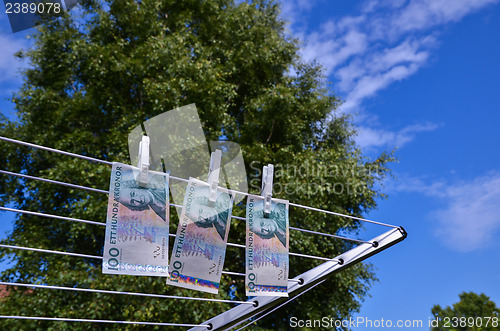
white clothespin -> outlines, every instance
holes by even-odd
[[[142,140],[139,145],[138,162],[137,166],[140,171],[138,178],[138,182],[139,186],[146,187],[148,183],[148,172],[150,164],[149,161],[149,153],[150,137],[142,135]]]
[[[219,177],[221,162],[222,153],[221,150],[217,149],[211,153],[211,157],[210,164],[208,180],[210,192],[209,190],[209,202],[216,202],[217,194],[217,189],[219,181]]]
[[[268,166],[264,166],[263,170],[262,187],[261,195],[264,197],[264,218],[268,218],[271,212],[271,203],[272,195],[273,181],[274,167],[272,164],[268,164]]]

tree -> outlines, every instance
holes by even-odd
[[[234,2],[230,0],[174,0],[112,1],[85,0],[80,3],[80,10],[40,26],[34,36],[34,48],[16,54],[31,61],[32,67],[24,71],[24,84],[14,97],[19,123],[1,119],[0,135],[111,161],[128,162],[127,135],[131,129],[148,118],[185,104],[196,103],[208,142],[224,137],[241,145],[250,181],[258,174],[250,163],[283,165],[276,177],[277,184],[287,188],[274,196],[295,202],[359,216],[376,206],[376,199],[384,196],[373,187],[388,173],[387,163],[393,158],[385,153],[373,161],[365,158],[352,140],[354,130],[348,118],[334,112],[340,101],[328,88],[320,66],[301,62],[297,40],[285,34],[284,23],[278,17],[280,7],[273,1]],[[53,316],[104,319],[197,323],[228,309],[231,305],[166,300],[48,290],[27,291],[16,286],[0,307],[1,315]],[[1,257],[14,259],[14,266],[1,274],[2,280],[68,286],[196,296],[200,293],[165,286],[164,280],[147,277],[110,276],[101,274],[100,261],[22,251],[2,250]],[[358,309],[375,277],[371,264],[359,264],[332,278],[316,290],[308,293],[260,324],[267,328],[286,327],[290,316],[314,318],[325,316],[345,318]],[[54,185],[3,176],[0,180],[0,204],[14,203],[20,209],[104,221],[106,213],[106,196]],[[102,255],[104,232],[100,227],[19,214],[13,232],[2,243],[98,255]],[[110,167],[47,152],[0,143],[4,167],[13,171],[104,189],[109,185]],[[333,233],[342,228],[356,234],[362,226],[358,221],[292,209],[290,213],[292,226]],[[352,247],[351,243],[291,231],[291,251],[332,257]],[[93,325],[52,322],[4,320],[0,322],[7,329],[43,328],[66,329],[114,328],[109,325]],[[244,250],[227,248],[225,270],[244,270]],[[224,277],[219,297],[228,298],[229,286],[234,284],[237,299],[243,299],[243,279]],[[291,277],[320,263],[291,257]],[[230,242],[244,242],[245,228],[243,222],[232,221]],[[177,221],[172,211],[171,232],[175,233]],[[234,213],[243,216],[244,208],[234,207]],[[300,167],[308,171],[293,172]]]
[[[439,305],[435,305],[431,310],[435,320],[439,320],[439,325],[432,328],[434,330],[498,330],[500,323],[500,310],[490,298],[483,293],[479,295],[473,292],[463,292],[459,295],[460,301],[454,304],[453,307],[448,306],[444,309]]]

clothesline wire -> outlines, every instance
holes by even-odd
[[[0,136],[0,140],[27,146],[30,147],[44,150],[61,154],[78,158],[84,159],[89,161],[101,163],[109,165],[113,164],[112,162],[77,154],[64,151],[39,145],[18,140],[4,137]],[[343,214],[321,209],[317,208],[294,203],[289,203],[290,206],[301,208],[324,213],[338,216],[352,219],[375,224],[388,227],[397,228],[398,226],[393,225],[375,221],[358,217]],[[248,196],[248,193],[242,192],[235,190],[229,189],[231,192]],[[186,182],[188,180],[170,175],[170,178],[177,180]]]
[[[31,284],[11,282],[4,282],[0,281],[0,285],[12,286],[16,286],[34,288],[49,289],[62,290],[82,292],[88,292],[106,294],[113,294],[126,295],[147,297],[167,299],[177,299],[197,301],[217,302],[222,303],[245,304],[253,306],[255,304],[251,301],[237,301],[221,299],[204,298],[167,295],[147,293],[119,291],[96,289],[83,288],[67,287],[50,285],[36,284]]]
[[[0,207],[0,211],[7,211],[27,214],[31,215],[44,217],[64,220],[94,224],[92,225],[106,226],[106,223],[85,220],[68,217],[65,217],[37,212],[28,211],[17,209],[5,207]],[[291,252],[289,252],[289,255],[294,256],[312,259],[327,261],[332,261],[332,259],[328,258],[309,255]],[[241,244],[232,243],[228,242],[227,245],[229,246],[241,248],[246,248],[246,246]],[[169,233],[169,236],[176,237],[176,234]]]
[[[159,298],[180,299],[204,301],[245,304],[255,304],[250,301],[237,301],[218,299],[188,297],[132,292],[79,288],[74,288],[50,285],[18,283],[0,282],[1,285],[75,291],[111,294],[152,297]],[[210,329],[211,325],[150,322],[85,319],[54,317],[30,316],[10,316],[0,315],[0,318],[5,319],[47,320],[54,321],[107,323],[120,324],[129,324],[159,326],[192,327],[206,327]],[[103,164],[111,165],[114,163],[108,161],[56,149],[0,136],[0,140],[65,155]],[[4,170],[0,170],[0,174],[10,175],[28,179],[31,179],[99,193],[104,193],[108,194],[108,191],[28,175],[16,173]],[[353,216],[289,202],[289,205],[295,207],[352,219],[388,227],[397,228],[397,226]],[[58,254],[82,258],[103,259],[103,257],[91,255],[27,247],[0,244],[2,248],[25,250],[45,253]],[[51,215],[38,212],[28,211],[5,207],[0,207],[0,210],[23,213],[37,216],[48,217],[56,219],[73,221],[96,225],[105,226],[105,223],[55,215]],[[300,228],[290,227],[291,230],[301,231],[307,233],[316,234],[355,242],[372,244],[371,242],[343,237]],[[321,283],[320,282],[293,298],[288,300],[239,329],[240,330],[273,312]],[[290,255],[339,262],[339,260],[325,258],[296,253],[290,253]],[[246,274],[228,271],[222,271],[222,273],[235,276],[244,276]],[[247,193],[229,189],[231,193],[246,196],[250,195]],[[189,181],[186,179],[170,175],[170,178],[178,181],[187,182]],[[244,245],[228,243],[228,246],[244,248]],[[245,218],[237,216],[232,216],[234,219],[245,220]],[[174,204],[169,204],[175,207],[182,207],[182,206]],[[301,282],[299,280],[289,279],[289,281]]]
[[[37,212],[23,210],[6,207],[0,207],[0,210],[31,215],[50,218],[62,220],[67,220],[69,221],[85,223],[94,225],[105,226],[106,224],[107,223],[93,221],[85,220],[76,218],[60,216],[56,215],[48,214]]]
[[[39,177],[23,174],[12,172],[10,171],[0,170],[0,174],[8,175],[40,181],[74,188],[79,189],[91,191],[105,194],[109,194],[109,192],[104,190],[68,183]],[[309,230],[293,227],[289,227],[291,230],[331,237],[343,240],[356,242],[363,243],[367,243],[371,244],[370,242],[357,239],[349,238],[326,233]],[[232,214],[232,218],[240,220],[246,220],[245,218],[233,215]],[[182,206],[177,204],[169,203],[169,205],[175,207],[182,208]]]
[[[106,191],[102,190],[88,187],[69,183],[53,180],[34,176],[23,174],[13,172],[4,170],[0,170],[0,174],[10,175],[13,176],[35,180],[49,183],[54,184],[65,186],[73,188],[102,193],[109,193]]]
[[[254,305],[253,301],[237,301],[220,299],[202,298],[177,296],[145,293],[105,290],[57,286],[38,284],[31,284],[7,282],[0,282],[0,285],[50,289],[74,291],[79,292],[87,292],[107,294],[113,294],[162,298],[212,302],[240,304],[247,304]],[[169,323],[145,322],[120,321],[102,320],[75,319],[38,317],[16,316],[0,316],[0,318],[47,320],[86,322],[120,323],[127,324],[153,325],[187,327],[191,327],[202,326],[209,327],[209,325],[205,325]],[[95,256],[84,254],[73,253],[42,249],[0,244],[0,247],[4,248],[17,249],[47,253],[59,254],[71,256],[87,258],[102,259],[102,256]],[[287,301],[250,323],[244,326],[243,328],[266,316],[321,283],[320,282],[297,296]],[[241,276],[245,276],[245,274],[239,273],[222,271],[222,273]],[[292,281],[300,282],[300,280],[288,279]]]
[[[32,251],[46,253],[64,255],[78,257],[95,259],[99,259],[102,260],[103,258],[102,256],[98,256],[85,254],[75,253],[62,251],[58,251],[45,249],[36,248],[20,246],[10,245],[0,244],[1,249],[2,248],[7,248],[21,250]],[[245,275],[246,274],[227,271],[222,271],[223,274],[242,276],[244,277]]]
[[[58,251],[45,249],[29,247],[20,246],[12,245],[0,244],[0,248],[5,248],[21,250],[32,251],[46,253],[62,255],[85,258],[96,259],[101,259],[102,261],[103,257],[102,256],[98,256],[85,254],[75,253],[62,251]]]
[[[66,318],[54,317],[30,316],[12,316],[0,315],[0,319],[14,319],[37,320],[55,321],[76,322],[89,322],[100,323],[123,324],[145,325],[158,326],[162,326],[185,327],[203,327],[210,328],[210,325],[202,324],[187,324],[173,323],[151,322],[123,321],[109,320],[87,319]]]
[[[88,258],[101,260],[104,258],[101,256],[84,254],[68,252],[63,251],[59,251],[44,249],[29,247],[20,246],[12,245],[0,244],[0,248],[4,248],[22,250],[53,254],[63,255],[84,258]],[[243,273],[234,272],[230,271],[224,271],[223,269],[222,274],[245,277],[247,275]],[[289,278],[288,281],[291,282],[295,282],[300,283],[301,281],[293,278]],[[327,259],[327,261],[333,261],[339,263],[339,260],[335,259]]]
[[[27,146],[30,147],[48,151],[57,153],[82,159],[83,159],[94,162],[107,164],[112,165],[112,162],[106,161],[99,159],[82,155],[56,149],[35,144],[22,141],[14,139],[1,136],[0,135],[0,140]]]

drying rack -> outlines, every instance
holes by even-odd
[[[39,320],[96,323],[130,324],[156,326],[184,327],[193,330],[222,330],[234,328],[240,326],[240,330],[266,316],[322,283],[329,277],[386,249],[405,239],[407,234],[403,227],[298,204],[290,202],[289,206],[347,218],[390,228],[390,230],[370,240],[363,240],[289,226],[290,231],[297,231],[354,242],[359,245],[333,258],[323,257],[292,252],[288,253],[293,256],[324,261],[323,263],[299,275],[289,279],[288,297],[271,297],[259,296],[243,301],[157,294],[69,287],[11,282],[0,282],[0,285],[68,291],[137,296],[168,299],[231,303],[237,306],[200,324],[167,323],[163,322],[127,321],[31,316],[0,316],[1,319]],[[108,165],[113,165],[111,162],[5,137],[0,136],[0,140],[12,143]],[[65,186],[77,189],[107,194],[109,191],[4,170],[0,170],[0,174]],[[49,218],[83,223],[105,227],[107,223],[5,207],[0,207],[0,211],[5,211]],[[33,251],[42,253],[66,255],[75,257],[102,260],[103,256],[96,256],[92,255],[22,246],[0,244],[0,248],[8,249]],[[221,273],[236,277],[245,277],[244,273],[225,270]],[[245,249],[245,244],[229,243],[226,245]],[[187,182],[187,179],[170,175],[170,179],[180,181]],[[228,189],[234,194],[248,195],[248,193]],[[232,218],[246,221],[245,217],[233,216]],[[178,207],[182,206],[170,202],[170,206]],[[251,323],[243,324],[252,318]],[[175,233],[169,235],[175,238]]]

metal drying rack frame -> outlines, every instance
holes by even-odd
[[[291,256],[326,261],[320,265],[296,277],[289,279],[288,297],[276,297],[258,296],[245,301],[241,301],[156,294],[105,290],[8,282],[0,282],[0,285],[82,292],[138,296],[169,299],[202,301],[237,304],[237,306],[200,324],[189,324],[154,322],[81,319],[59,317],[15,316],[0,316],[3,319],[13,319],[59,321],[97,323],[130,324],[156,326],[189,327],[193,330],[224,330],[238,327],[251,318],[255,319],[239,328],[240,330],[273,312],[291,301],[322,283],[329,277],[384,250],[405,239],[408,234],[402,227],[298,204],[289,202],[290,206],[347,218],[391,228],[390,230],[368,241],[319,232],[290,226],[290,230],[324,236],[358,243],[359,245],[333,258],[329,258],[290,252]],[[81,155],[0,136],[0,140],[82,159],[112,166],[112,162]],[[69,217],[4,207],[0,207],[0,211],[6,211],[61,220],[72,221],[105,227],[106,223]],[[56,184],[89,191],[108,194],[105,190],[52,180],[4,170],[0,170],[0,174],[13,176]],[[0,245],[0,248],[35,251],[36,252],[72,256],[81,258],[102,259],[102,256],[97,256],[85,254],[11,245]],[[246,274],[232,271],[222,271],[227,275],[239,277]],[[245,249],[245,244],[228,243],[226,245]],[[248,193],[228,189],[234,194],[248,195]],[[187,182],[187,179],[170,176],[174,180]],[[235,219],[246,220],[242,217],[231,216]],[[183,207],[178,205],[170,203],[173,207]],[[169,235],[175,238],[175,233]]]

